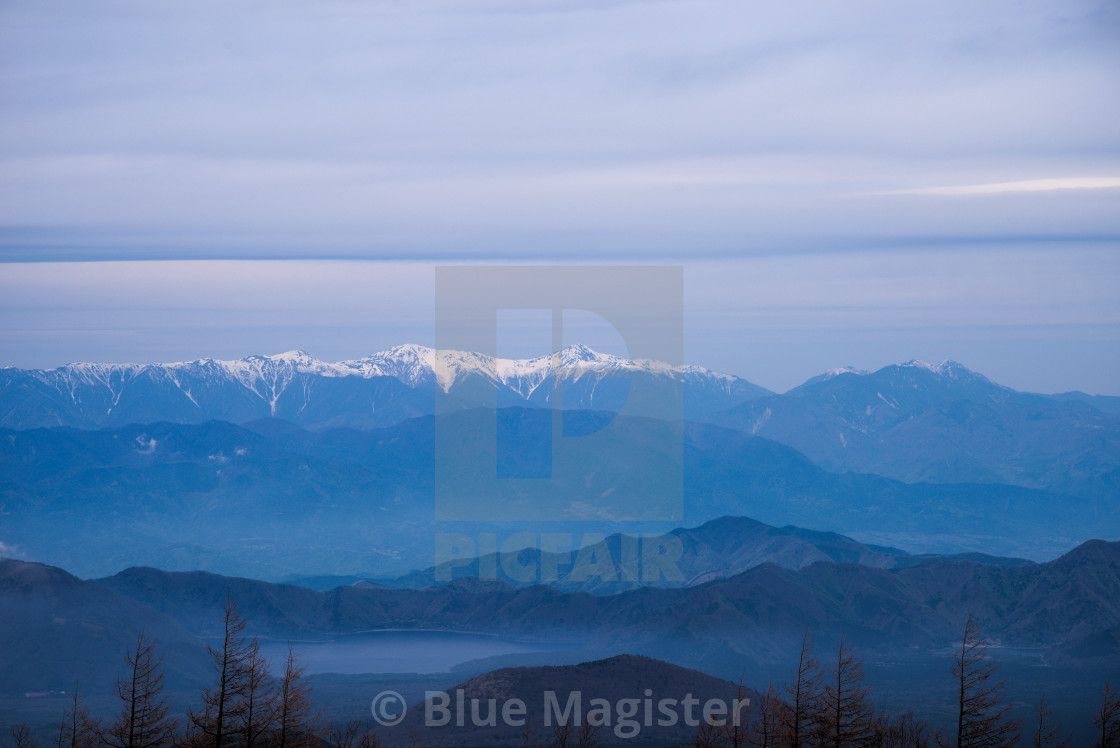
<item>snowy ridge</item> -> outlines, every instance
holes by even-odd
[[[580,343],[569,346],[553,355],[524,359],[503,359],[467,351],[438,351],[421,345],[405,344],[361,358],[331,363],[321,360],[304,351],[296,350],[268,356],[255,355],[235,360],[204,359],[158,364],[120,364],[72,363],[56,369],[30,371],[33,376],[77,401],[76,390],[81,384],[110,391],[110,412],[126,383],[141,377],[172,384],[192,403],[198,403],[186,382],[235,382],[267,402],[275,415],[279,398],[301,374],[328,377],[393,377],[413,389],[434,384],[447,393],[457,383],[474,376],[507,387],[527,399],[552,374],[554,359],[558,361],[561,377],[569,381],[584,377],[641,372],[684,380],[705,380],[716,389],[730,391],[745,380],[696,366],[673,366],[657,361],[628,359],[598,352]]]

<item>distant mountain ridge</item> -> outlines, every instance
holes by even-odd
[[[617,412],[701,421],[758,435],[793,447],[829,471],[871,473],[909,482],[1009,484],[1110,501],[1120,497],[1120,398],[1074,392],[1049,395],[1018,392],[950,360],[935,364],[914,360],[870,372],[848,368],[829,371],[779,395],[740,378],[698,367],[628,360],[572,344],[558,353],[563,409]],[[278,417],[309,429],[389,427],[419,416],[480,407],[547,407],[553,402],[552,356],[515,360],[404,344],[363,358],[329,364],[301,351],[229,361],[210,359],[168,364],[73,364],[49,370],[0,369],[0,427],[19,430],[61,426],[89,429],[161,422],[196,423],[218,420],[239,423]]]
[[[717,579],[733,576],[760,565],[769,563],[784,568],[798,570],[818,562],[853,563],[876,568],[898,569],[936,562],[963,560],[1000,566],[1018,566],[1030,564],[1028,560],[975,554],[939,555],[913,555],[897,549],[863,544],[836,533],[808,530],[792,526],[773,527],[746,517],[723,516],[693,528],[678,528],[663,536],[643,538],[614,534],[577,552],[549,553],[527,548],[518,554],[518,563],[536,568],[557,570],[557,579],[547,584],[566,592],[582,591],[597,594],[613,594],[645,585],[675,587],[695,586]],[[493,569],[500,581],[522,587],[534,584],[510,578],[497,554],[466,562],[458,561],[412,573],[393,580],[378,580],[383,586],[413,588],[435,586],[446,580],[480,576],[480,569]],[[623,544],[639,549],[640,541],[660,548],[669,547],[664,540],[675,540],[683,554],[673,565],[681,572],[680,580],[640,579],[640,560],[636,558],[633,569],[625,569]],[[608,559],[619,571],[618,578],[604,579],[599,576],[584,576],[573,573],[575,562],[581,559]],[[308,580],[315,589],[332,589],[327,579]]]
[[[204,644],[169,617],[96,583],[83,581],[56,567],[0,558],[0,650],[4,664],[0,669],[0,694],[72,688],[76,680],[85,688],[108,688],[123,672],[123,656],[141,628],[160,644],[170,684],[202,686],[209,675]]]
[[[220,422],[197,425],[154,424],[93,431],[66,428],[0,432],[1,543],[21,548],[31,558],[68,567],[84,575],[107,574],[139,563],[171,569],[199,569],[277,579],[294,573],[394,576],[434,564],[434,532],[450,529],[434,524],[434,418],[428,415],[385,429],[308,431],[277,420],[241,426]],[[639,529],[649,534],[728,515],[748,516],[772,526],[829,527],[858,540],[925,553],[978,551],[1043,560],[1089,537],[1114,537],[1120,524],[1117,504],[1012,486],[907,484],[872,475],[828,473],[793,449],[759,437],[702,424],[689,424],[683,431],[683,518]],[[646,489],[628,470],[658,456],[681,432],[665,421],[617,416],[604,449],[627,470],[563,471],[556,480],[572,501],[549,532],[612,533],[635,528],[596,514],[595,501],[607,491],[622,503],[643,501]],[[450,462],[447,476],[461,475],[461,500],[472,504],[515,499],[518,485],[481,489],[468,477],[475,464]],[[443,426],[467,439],[496,417],[493,410],[473,409],[451,413]],[[475,524],[454,529],[461,532],[541,532],[540,527]],[[578,410],[566,417],[578,426],[602,416]],[[520,408],[520,415],[539,415],[539,411]]]
[[[1090,397],[1075,393],[1051,396],[1020,392],[998,384],[952,360],[933,365],[917,360],[868,372],[851,369],[836,370],[814,378],[784,394],[758,398],[706,417],[702,420],[790,445],[826,469],[876,474],[910,482],[961,483],[1007,483],[1113,502],[1120,496],[1120,416],[1113,409],[1120,398]]]
[[[472,352],[441,351],[409,343],[359,359],[328,364],[302,351],[224,361],[211,359],[162,364],[113,364],[75,363],[49,370],[0,369],[0,427],[20,429],[57,426],[89,428],[153,422],[199,423],[214,419],[240,423],[267,417],[283,418],[307,427],[340,426],[377,427],[434,412],[437,397],[454,407],[474,407],[490,404],[495,395],[503,405],[547,405],[551,399],[552,355],[520,360],[496,358]],[[687,417],[714,412],[771,392],[741,378],[693,366],[671,366],[658,362],[626,359],[593,351],[582,344],[568,346],[556,354],[564,387],[564,408],[612,409],[625,400],[625,389],[603,383],[620,378],[643,378],[657,392],[683,399]]]
[[[817,635],[841,633],[877,652],[951,647],[969,613],[980,621],[987,635],[1004,646],[1046,648],[1054,658],[1067,659],[1085,642],[1108,636],[1120,623],[1120,543],[1093,540],[1048,563],[1011,567],[947,560],[892,570],[822,560],[796,571],[765,563],[736,575],[686,589],[644,588],[606,596],[566,593],[542,585],[518,589],[506,583],[464,579],[440,587],[417,590],[343,586],[327,592],[196,572],[165,572],[154,569],[131,569],[96,582],[174,619],[194,634],[211,635],[220,623],[220,606],[228,593],[237,599],[253,633],[280,638],[324,636],[387,628],[447,629],[581,640],[654,655],[675,643],[700,666],[705,655],[728,650],[757,658],[780,657],[792,650],[807,627]],[[1081,657],[1106,657],[1115,665],[1117,653],[1084,651]]]

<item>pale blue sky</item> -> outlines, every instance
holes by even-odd
[[[433,265],[465,262],[670,263],[686,268],[686,357],[781,390],[835,365],[871,368],[908,358],[954,358],[1012,387],[1120,394],[1120,12],[1109,2],[821,2],[804,5],[699,0],[651,2],[425,2],[69,3],[25,0],[0,5],[0,364],[54,366],[74,359],[155,361],[305,349],[326,359],[354,357],[402,342],[431,342]]]

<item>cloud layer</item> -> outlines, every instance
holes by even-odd
[[[77,358],[231,356],[303,346],[324,357],[354,355],[407,340],[426,341],[431,263],[481,262],[680,262],[691,279],[689,357],[782,388],[837,364],[873,365],[906,358],[955,358],[1030,389],[1115,389],[1120,303],[1107,287],[1120,275],[1120,6],[1095,0],[901,3],[880,0],[801,4],[697,0],[591,2],[550,0],[356,0],[157,4],[135,0],[76,5],[58,0],[13,0],[0,6],[0,258],[5,364],[53,365]],[[72,260],[145,261],[96,268]],[[261,264],[212,264],[234,258]]]

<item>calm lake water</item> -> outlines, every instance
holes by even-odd
[[[533,643],[482,634],[436,631],[375,631],[340,636],[328,641],[293,641],[292,646],[307,674],[330,673],[350,674],[369,673],[446,673],[454,666],[467,661],[496,655],[553,651],[558,647],[555,643]],[[283,668],[288,649],[288,641],[260,639],[261,652],[272,664],[274,673]]]

